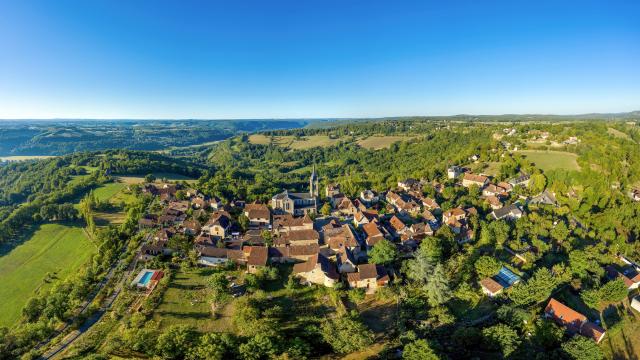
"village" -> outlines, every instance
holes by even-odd
[[[146,214],[139,221],[139,229],[149,233],[148,240],[141,248],[138,259],[143,262],[159,257],[170,257],[175,250],[170,245],[172,236],[184,236],[191,242],[200,267],[213,267],[234,264],[252,275],[276,264],[293,263],[293,276],[303,285],[359,289],[369,295],[399,279],[392,268],[370,261],[370,254],[379,242],[392,243],[401,258],[411,258],[421,242],[442,227],[449,227],[460,247],[476,238],[474,225],[480,215],[495,221],[513,222],[522,217],[528,204],[555,205],[555,195],[546,190],[536,196],[516,195],[518,187],[527,187],[531,177],[524,174],[504,182],[493,182],[491,177],[473,173],[459,165],[447,168],[447,183],[430,182],[410,178],[397,183],[397,187],[380,193],[364,188],[358,197],[350,198],[342,193],[339,184],[328,183],[321,191],[315,166],[310,176],[308,192],[295,193],[286,190],[273,196],[270,203],[247,203],[237,200],[226,204],[216,197],[208,197],[184,184],[145,184],[141,191],[155,196],[161,205],[159,212]],[[580,334],[599,343],[606,333],[597,320],[591,321],[584,315],[551,297],[548,301],[542,316],[553,319],[570,334]],[[485,209],[457,206],[443,211],[437,200],[424,194],[444,192],[447,186],[464,187],[477,194],[486,204]],[[503,292],[522,280],[510,266],[502,265],[495,275],[480,280],[478,285],[487,297],[500,301]],[[621,270],[609,265],[606,270],[611,279],[621,278],[630,291],[640,285],[640,265],[621,256],[627,266]],[[162,275],[162,271],[144,268],[131,284],[150,293]],[[505,247],[506,251],[525,261],[519,252]],[[640,299],[634,299],[631,306],[640,312]]]

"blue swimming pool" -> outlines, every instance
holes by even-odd
[[[153,275],[153,272],[151,271],[147,271],[139,281],[139,284],[144,285],[146,286],[149,282]]]

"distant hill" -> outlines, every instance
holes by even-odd
[[[298,119],[290,120],[217,120],[213,121],[199,120],[8,120],[0,121],[0,156],[33,155],[62,155],[82,151],[93,151],[111,149],[123,149],[155,151],[173,147],[191,146],[225,139],[243,132],[250,133],[258,131],[297,128],[306,126],[310,121]]]

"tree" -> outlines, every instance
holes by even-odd
[[[529,187],[530,192],[533,194],[537,194],[541,192],[545,189],[547,182],[547,180],[544,174],[540,173],[536,173],[531,175],[528,187]]]
[[[538,319],[535,324],[535,331],[533,340],[538,344],[544,348],[549,350],[554,349],[561,343],[564,334],[564,330],[551,321],[543,319]]]
[[[534,274],[526,283],[520,283],[513,286],[509,293],[509,297],[515,304],[520,306],[534,304],[546,300],[558,284],[557,280],[549,270],[545,268],[539,268]]]
[[[144,179],[145,179],[145,182],[150,183],[152,183],[156,181],[156,177],[152,174],[147,174]]]
[[[257,360],[274,358],[280,351],[280,346],[282,339],[278,336],[274,336],[273,334],[265,333],[258,333],[249,339],[249,341],[239,346],[239,351],[240,357],[245,360]]]
[[[246,231],[248,229],[249,225],[249,219],[246,215],[242,214],[238,217],[238,223],[242,229],[244,231]]]
[[[345,354],[361,350],[373,343],[374,339],[374,334],[364,325],[359,321],[348,316],[342,316],[324,321],[321,327],[322,338],[338,353]]]
[[[598,345],[592,340],[582,336],[574,336],[567,342],[561,345],[561,348],[566,355],[571,359],[578,360],[600,360],[604,359],[604,355],[602,351]]]
[[[421,284],[425,284],[432,272],[434,267],[431,257],[426,247],[421,246],[414,254],[414,259],[409,260],[405,262],[405,270],[404,272],[409,279]]]
[[[500,350],[505,358],[506,357],[516,350],[521,343],[521,340],[516,331],[504,324],[498,324],[482,330],[485,345],[490,349]]]
[[[628,289],[622,280],[618,278],[607,283],[600,288],[600,297],[602,301],[609,302],[619,302],[626,298],[628,294]]]
[[[213,306],[216,307],[226,300],[227,300],[229,296],[228,291],[229,282],[226,277],[225,273],[215,273],[209,277],[208,281],[208,285],[211,290],[212,294],[211,298]]]
[[[265,243],[265,245],[270,246],[273,244],[273,236],[271,232],[267,230],[263,230],[261,233],[261,236]]]
[[[398,255],[398,251],[395,245],[389,241],[384,239],[374,245],[369,254],[370,260],[373,264],[387,265],[391,264],[397,259]]]
[[[437,264],[433,270],[433,274],[429,277],[428,281],[425,286],[426,293],[428,301],[431,306],[436,306],[444,303],[451,298],[451,290],[449,287],[444,267],[442,264]]]
[[[550,233],[551,237],[559,243],[562,243],[569,236],[570,232],[565,222],[563,221],[558,221],[558,222],[553,229],[552,229]]]
[[[487,256],[482,256],[477,259],[474,265],[478,278],[482,279],[496,275],[500,270],[502,266],[500,262],[493,257]]]
[[[178,359],[184,357],[192,346],[196,337],[196,332],[192,327],[183,325],[173,325],[158,337],[156,347],[156,353],[166,359]]]
[[[423,339],[420,339],[407,344],[403,350],[402,358],[406,360],[438,360],[439,358],[436,353],[432,350],[427,341]]]
[[[331,215],[332,208],[330,204],[328,203],[326,203],[321,207],[320,212],[322,215],[327,216]]]

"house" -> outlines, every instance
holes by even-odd
[[[336,252],[341,252],[345,249],[358,253],[360,249],[360,244],[358,241],[358,239],[348,224],[345,224],[340,227],[329,232],[325,232],[324,240],[325,244],[332,250]]]
[[[513,186],[507,182],[501,181],[502,182],[498,182],[497,186],[504,189],[507,193],[511,192],[513,190]]]
[[[551,298],[545,309],[544,316],[552,319],[557,323],[562,326],[571,334],[575,334],[577,333],[592,339],[597,343],[601,342],[605,335],[605,330],[588,320],[586,316],[572,309],[553,298]]]
[[[407,227],[402,220],[395,215],[393,215],[389,221],[389,226],[391,234],[396,238],[400,238],[402,235],[406,233],[408,229]]]
[[[247,204],[244,209],[243,213],[249,220],[249,227],[254,228],[263,228],[268,227],[271,223],[271,213],[268,207],[263,204],[254,203],[252,204]]]
[[[195,236],[195,235],[199,234],[201,230],[201,226],[199,222],[195,220],[191,220],[187,221],[183,221],[182,226],[183,232],[187,235]]]
[[[379,201],[379,197],[377,193],[371,190],[368,189],[366,190],[361,191],[360,195],[360,199],[364,204],[371,205],[376,203]]]
[[[291,193],[286,190],[283,192],[274,196],[271,201],[272,208],[277,211],[292,214],[290,215],[298,216],[316,212],[317,207],[318,187],[318,178],[314,167],[309,181],[310,185],[309,193]]]
[[[487,176],[469,173],[465,173],[463,177],[462,184],[462,186],[467,187],[474,185],[478,186],[479,188],[483,188],[484,186],[488,184],[489,180]]]
[[[427,222],[430,226],[431,228],[436,229],[440,226],[437,219],[433,214],[432,212],[426,209],[421,214],[423,220]]]
[[[517,186],[528,187],[530,180],[530,176],[526,174],[521,174],[521,175],[508,181],[508,183],[515,187]]]
[[[243,246],[242,250],[244,254],[247,259],[247,271],[252,274],[256,273],[256,272],[265,267],[266,267],[268,259],[268,248],[264,246]]]
[[[225,263],[230,260],[228,258],[228,253],[229,249],[223,248],[219,248],[214,246],[196,245],[195,249],[198,255],[197,263],[200,265],[214,267]]]
[[[191,199],[191,204],[194,210],[195,209],[205,209],[209,207],[209,204],[204,198],[200,197],[195,197]]]
[[[555,198],[555,193],[549,191],[549,190],[545,189],[543,192],[533,197],[529,202],[532,204],[552,205],[556,205],[557,203],[556,196]]]
[[[327,198],[330,198],[341,193],[339,184],[330,184],[326,186],[325,193]]]
[[[438,211],[441,209],[438,203],[434,199],[426,197],[422,198],[422,204],[427,210],[432,211]]]
[[[294,231],[299,230],[312,230],[314,222],[311,218],[307,215],[300,217],[295,217],[289,214],[283,215],[273,215],[273,228],[274,232],[278,234],[284,232]]]
[[[295,230],[287,232],[282,233],[274,239],[274,243],[276,246],[293,245],[304,245],[319,244],[319,236],[318,232],[312,229],[305,229],[303,230]]]
[[[148,215],[143,216],[145,217],[140,218],[138,222],[138,226],[139,230],[149,229],[150,228],[154,228],[157,224],[157,218],[154,216]]]
[[[310,257],[314,256],[319,253],[319,244],[311,244],[309,245],[289,245],[274,247],[269,248],[269,258],[273,262],[303,262],[307,261]]]
[[[523,214],[522,210],[515,204],[510,204],[512,205],[505,206],[499,209],[495,209],[492,213],[492,216],[497,220],[505,219],[508,220],[513,220],[521,218]]]
[[[499,283],[493,279],[491,278],[485,278],[480,281],[480,284],[483,292],[487,295],[492,298],[498,295],[503,291],[504,287]]]
[[[408,191],[414,189],[421,189],[422,186],[418,180],[411,178],[407,178],[406,180],[400,181],[399,180],[397,184],[399,189],[400,188],[404,190],[404,191]]]
[[[353,220],[354,226],[359,227],[372,221],[377,217],[377,213],[366,211],[368,212],[364,212],[359,210],[354,214]]]
[[[404,197],[396,192],[389,191],[386,196],[387,202],[394,206],[397,212],[405,214],[408,213],[414,215],[420,211],[420,207],[413,199],[409,198],[405,195]]]
[[[319,253],[309,258],[306,262],[293,265],[293,272],[294,276],[301,278],[301,282],[305,284],[316,284],[323,285],[327,287],[332,287],[339,282],[339,275],[334,264],[329,261],[330,260],[323,255]]]
[[[349,198],[345,196],[346,197],[342,197],[335,207],[341,215],[354,215],[358,210],[358,209],[355,205]]]
[[[640,285],[640,273],[632,267],[626,269],[621,272],[616,269],[612,264],[606,267],[607,276],[612,280],[619,278],[623,281],[629,290],[637,289]]]
[[[457,207],[449,210],[443,213],[443,222],[447,224],[454,222],[454,220],[460,221],[465,219],[467,215],[467,212],[463,209],[459,207]]]
[[[202,232],[203,231],[213,236],[220,238],[224,238],[228,236],[232,225],[231,216],[225,211],[215,211],[207,222],[202,228]]]
[[[385,238],[383,234],[380,230],[378,226],[377,222],[370,222],[370,223],[363,225],[362,228],[366,236],[366,244],[368,248],[372,247],[381,240]]]
[[[505,189],[493,184],[488,184],[482,191],[482,195],[486,197],[491,196],[507,196],[506,189]]]
[[[460,176],[464,171],[464,170],[462,167],[453,165],[455,166],[452,166],[447,169],[447,173],[448,179],[454,179]]]
[[[490,206],[493,210],[496,210],[502,208],[503,206],[502,202],[500,201],[498,197],[492,195],[485,198],[485,200]]]
[[[347,275],[347,282],[351,288],[358,288],[365,289],[366,293],[371,294],[375,292],[380,287],[386,286],[390,280],[384,267],[373,264],[363,264],[357,266],[357,272],[349,273]]]
[[[423,239],[427,236],[433,236],[434,232],[429,223],[425,222],[418,222],[420,223],[415,223],[411,225],[406,233],[411,237],[411,239],[419,241]]]
[[[209,201],[209,205],[212,209],[217,210],[219,210],[223,208],[223,204],[221,200],[217,197],[213,196]]]

